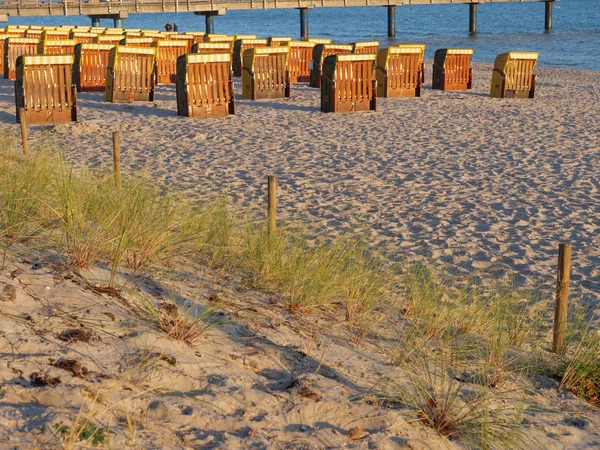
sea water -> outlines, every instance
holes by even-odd
[[[315,8],[309,10],[309,36],[314,37],[326,37],[341,43],[378,39],[383,47],[399,43],[427,43],[426,57],[432,57],[437,48],[458,47],[475,48],[474,61],[492,62],[497,54],[508,51],[535,51],[540,53],[539,65],[548,66],[600,70],[600,0],[563,0],[553,4],[553,31],[544,33],[544,2],[484,3],[478,6],[477,33],[472,36],[468,34],[469,8],[464,4],[432,5],[407,5],[396,8],[396,39],[387,39],[387,8],[380,7]],[[226,34],[255,34],[259,37],[278,36],[291,36],[298,40],[300,31],[298,9],[256,9],[247,11],[228,11],[225,16],[214,17],[215,32]],[[125,28],[164,29],[165,22],[177,23],[179,32],[190,31],[205,31],[205,18],[185,11],[179,13],[132,14],[122,22]],[[90,25],[92,21],[86,16],[10,17],[8,24],[57,25],[61,24]],[[113,26],[113,20],[102,19],[101,26]]]

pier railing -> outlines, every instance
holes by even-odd
[[[356,6],[392,6],[430,4],[475,4],[509,2],[543,2],[548,0],[63,0],[59,1],[47,0],[5,0],[0,2],[0,14],[11,16],[83,15],[115,15],[121,13],[197,12],[236,10],[285,8],[306,8]]]

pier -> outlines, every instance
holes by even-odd
[[[144,13],[182,13],[191,12],[205,17],[205,32],[215,33],[214,17],[224,15],[230,10],[275,9],[298,9],[300,13],[300,37],[307,38],[309,33],[308,12],[312,8],[370,6],[387,8],[388,36],[395,37],[395,20],[397,7],[451,4],[459,6],[467,5],[469,17],[469,33],[473,34],[477,33],[477,6],[493,3],[515,3],[532,2],[545,3],[544,12],[544,31],[551,31],[553,4],[556,0],[107,0],[5,0],[0,3],[0,22],[8,22],[10,17],[69,16],[79,15],[90,17],[93,25],[97,26],[101,19],[113,19],[115,27],[122,27],[129,14]]]

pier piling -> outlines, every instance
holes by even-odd
[[[552,30],[552,17],[553,5],[553,1],[546,1],[545,4],[545,31],[548,31],[547,32]]]
[[[469,6],[469,33],[472,34],[476,34],[477,30],[477,8],[478,4],[476,3],[470,3]]]
[[[114,21],[114,28],[123,28],[123,20],[120,18],[115,18]]]
[[[395,28],[395,12],[396,6],[394,5],[388,5],[387,8],[388,30],[388,37],[392,38],[395,37],[396,33]]]
[[[100,18],[95,16],[91,16],[91,19],[92,27],[100,27]]]
[[[309,35],[308,26],[308,8],[299,8],[300,14],[300,38],[303,39],[308,39]]]

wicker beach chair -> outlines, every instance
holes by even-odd
[[[394,46],[379,50],[377,54],[377,65],[376,69],[377,87],[377,97],[420,97],[422,78],[421,72],[422,68],[422,49],[418,46],[413,47],[405,46]]]
[[[16,61],[19,56],[26,55],[36,55],[39,39],[18,37],[16,38],[10,37],[5,40],[4,53],[4,78],[14,80],[16,79]]]
[[[120,41],[124,38],[122,35],[118,35],[114,34],[116,35],[99,35],[94,39],[93,43],[104,44],[111,44],[114,46],[119,45]]]
[[[158,85],[171,84],[175,84],[176,81],[177,65],[178,58],[182,55],[188,53],[188,48],[189,42],[186,40],[160,40],[152,43],[152,47],[156,48],[157,52],[156,57],[156,63],[157,67],[156,72],[156,81]]]
[[[236,39],[233,46],[232,56],[232,60],[233,76],[240,77],[242,73],[242,58],[245,51],[252,48],[263,47],[267,47],[267,39]]]
[[[75,55],[73,71],[74,81],[77,87],[77,92],[104,92],[106,87],[106,76],[110,51],[115,46],[108,44],[81,43],[75,46]]]
[[[511,52],[498,55],[495,60],[491,85],[490,96],[497,98],[534,98],[536,81],[534,70],[539,54],[536,52]]]
[[[294,83],[297,82],[310,82],[310,73],[311,75],[310,65],[312,60],[313,50],[316,44],[312,42],[304,41],[290,41],[285,45],[289,48],[288,67],[290,74],[290,82]]]
[[[5,56],[4,58],[5,50],[5,44],[6,39],[10,37],[14,38],[16,37],[20,37],[19,35],[3,33],[0,33],[0,75],[1,73],[4,77],[4,72]]]
[[[31,29],[32,28],[25,30],[23,37],[39,39],[41,39],[42,34],[44,30],[40,28],[35,28]]]
[[[119,45],[125,46],[138,47],[151,47],[152,43],[155,42],[153,38],[147,37],[125,37],[119,41]]]
[[[449,91],[469,90],[472,86],[472,79],[471,58],[474,52],[473,49],[461,48],[451,48],[449,49],[440,49],[435,52],[433,70],[432,88]]]
[[[224,34],[206,34],[204,43],[205,42],[215,43],[220,42],[226,42],[231,44],[232,46],[235,41],[235,36],[232,36]]]
[[[72,81],[72,71],[74,59],[72,55],[25,55],[18,57],[16,63],[15,101],[17,122],[20,121],[20,109],[24,108],[27,124],[50,123],[57,123],[77,121],[77,108],[76,89]]]
[[[255,100],[262,99],[269,99],[291,97],[290,84],[290,78],[287,66],[289,51],[288,46],[281,46],[277,47],[267,47],[246,49],[243,56],[242,81],[242,94],[243,98]]]
[[[353,49],[352,53],[358,54],[367,53],[371,53],[376,54],[379,48],[379,41],[369,41],[367,42],[356,42],[352,44]]]
[[[106,101],[115,102],[154,101],[155,81],[155,72],[156,48],[136,47],[117,46],[110,50],[106,81],[105,98]]]
[[[177,115],[188,117],[222,117],[235,113],[233,86],[231,68],[231,53],[211,54],[197,54],[189,53],[178,57],[177,64],[176,91],[177,95]]]
[[[287,44],[287,43],[292,41],[294,39],[290,36],[274,36],[267,38],[268,44],[268,46],[269,46],[273,47]]]
[[[309,39],[305,39],[305,41],[314,43],[315,44],[331,44],[332,42],[332,40],[328,38],[307,38]]]
[[[125,35],[125,31],[123,29],[119,28],[105,28],[102,34],[105,35],[116,35],[123,36]]]
[[[22,28],[19,26],[6,26],[4,30],[4,34],[10,34],[11,36],[18,37],[25,37],[26,32],[28,28]]]
[[[193,44],[192,48],[191,53],[207,54],[214,53],[230,53],[230,44],[227,42],[205,42],[201,43]]]
[[[94,39],[98,36],[96,33],[85,32],[79,31],[72,31],[69,35],[69,39],[73,39],[74,40],[78,43],[92,43]]]
[[[323,63],[323,72],[321,84],[321,112],[344,112],[376,110],[376,89],[375,68],[376,54],[351,54],[341,55],[337,54],[326,57]]]
[[[196,43],[200,43],[204,42],[205,37],[205,33],[203,32],[184,32],[184,34],[182,35],[188,36],[192,36],[193,40],[192,45]]]
[[[187,48],[186,52],[190,52],[192,47],[195,42],[195,40],[194,36],[188,35],[178,34],[176,35],[171,35],[170,40],[171,41],[177,41],[184,42],[187,44]]]
[[[159,31],[153,31],[145,30],[141,32],[141,37],[148,38],[152,38],[154,41],[162,39],[166,39],[166,37],[161,35],[163,34]]]
[[[70,33],[70,28],[68,29],[46,29],[41,32],[40,40],[67,40]]]
[[[348,54],[352,53],[352,45],[338,44],[317,44],[313,49],[313,53],[310,70],[310,87],[320,88],[321,85],[322,67],[324,60],[327,56],[334,55]]]
[[[37,53],[41,55],[74,55],[74,49],[77,44],[76,40],[65,39],[67,40],[43,40],[38,43]]]

